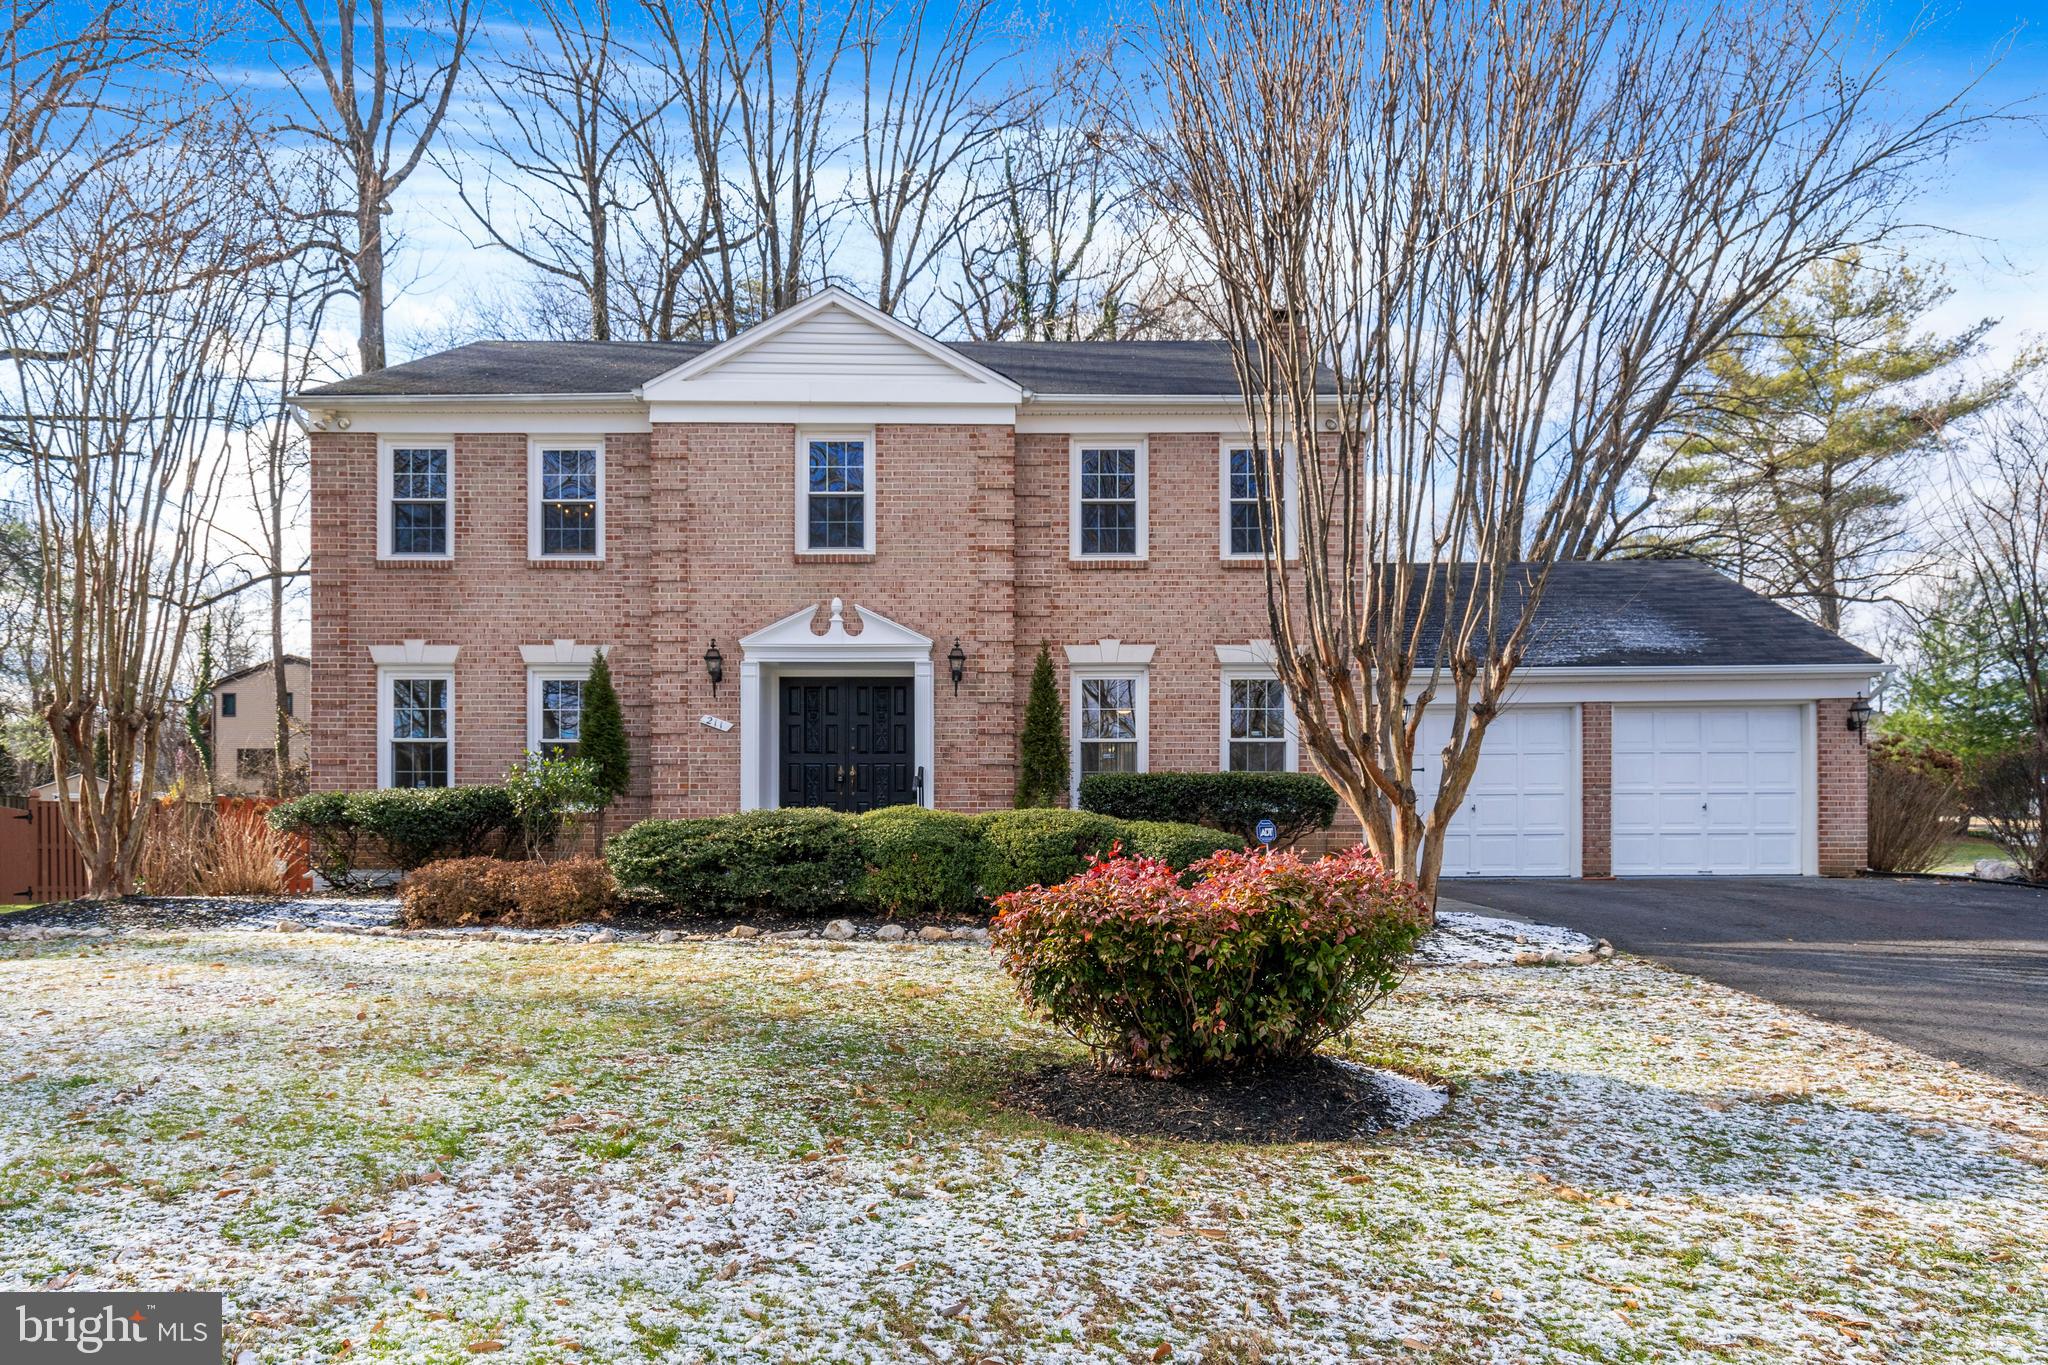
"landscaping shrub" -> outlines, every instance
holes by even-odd
[[[1048,885],[1068,879],[1087,866],[1091,858],[1107,853],[1126,834],[1121,822],[1090,812],[1055,809],[1029,809],[992,812],[981,817],[981,854],[979,878],[982,895],[990,899],[1033,885]]]
[[[1868,834],[1867,861],[1873,870],[1893,872],[1923,872],[1937,865],[1951,842],[1960,810],[1961,762],[1954,756],[1931,745],[1917,743],[1898,735],[1882,735],[1870,744],[1868,776]]]
[[[982,826],[976,817],[954,812],[932,810],[913,805],[882,808],[853,818],[854,834],[864,870],[856,890],[859,901],[880,913],[905,916],[966,913],[977,908]]]
[[[137,878],[151,895],[276,895],[283,890],[280,837],[257,813],[242,808],[221,813],[211,801],[177,801],[158,804],[146,828]]]
[[[550,863],[516,863],[486,856],[438,860],[414,870],[400,886],[401,920],[408,927],[451,926],[490,924],[524,927],[541,927],[601,919],[610,916],[617,886],[603,862],[595,857],[573,857]]]
[[[1080,808],[1125,820],[1180,822],[1226,831],[1252,843],[1258,821],[1270,817],[1280,829],[1275,846],[1288,846],[1313,829],[1328,829],[1338,810],[1338,796],[1326,781],[1313,774],[1270,772],[1155,772],[1087,775],[1079,785]]]
[[[864,868],[851,821],[826,809],[789,809],[695,819],[642,821],[608,841],[605,855],[620,886],[627,891],[646,893],[689,910],[718,914],[753,908],[812,915],[852,903]]]
[[[274,806],[266,817],[271,828],[281,833],[303,835],[307,840],[309,866],[329,885],[346,891],[361,888],[356,871],[361,852],[362,833],[348,813],[348,793],[319,791]]]
[[[581,758],[550,757],[529,753],[507,770],[505,788],[527,859],[537,859],[553,849],[584,815],[594,812],[611,799],[599,784],[596,764]]]
[[[433,861],[504,853],[518,837],[519,824],[512,797],[504,786],[471,785],[442,788],[389,789],[349,794],[346,804],[347,817],[363,835],[376,839],[397,867],[408,872]]]
[[[1197,866],[1195,883],[1184,888],[1170,866],[1152,859],[1106,858],[1065,883],[1009,893],[998,901],[992,939],[1027,1002],[1111,1063],[1167,1076],[1228,1066],[1298,1063],[1397,985],[1402,963],[1430,922],[1429,903],[1414,887],[1388,874],[1362,849],[1309,862],[1290,852],[1221,853]]]
[[[1247,841],[1234,834],[1197,825],[1167,821],[1133,820],[1123,822],[1122,851],[1133,857],[1155,859],[1177,869],[1188,869],[1219,852],[1244,852]]]

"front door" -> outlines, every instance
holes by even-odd
[[[779,804],[782,808],[817,806],[852,812],[919,801],[921,794],[915,766],[912,681],[907,678],[787,678],[780,683]]]

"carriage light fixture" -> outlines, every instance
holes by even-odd
[[[956,697],[964,677],[966,657],[960,641],[956,636],[955,642],[947,657],[950,668],[950,676]]]
[[[723,668],[724,660],[714,638],[705,652],[703,658],[715,698],[723,678]]]
[[[1873,711],[1869,701],[1860,693],[1849,706],[1847,713],[1847,729],[1860,735],[1866,731]]]

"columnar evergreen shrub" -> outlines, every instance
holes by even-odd
[[[1288,846],[1313,829],[1329,829],[1338,810],[1339,796],[1325,780],[1314,774],[1273,772],[1153,772],[1092,774],[1081,781],[1079,795],[1080,808],[1128,820],[1169,821],[1201,825],[1233,833],[1251,843],[1260,819],[1273,819],[1280,830],[1274,846]]]
[[[1042,642],[1034,667],[1020,738],[1019,777],[1015,804],[1020,807],[1046,807],[1065,804],[1070,772],[1065,718],[1049,646]]]
[[[844,907],[853,901],[864,868],[851,820],[827,809],[788,809],[692,819],[643,821],[609,840],[605,856],[623,890],[648,894],[689,910],[714,913],[759,909],[810,915]]]
[[[1107,854],[1127,833],[1120,821],[1081,811],[1036,809],[993,812],[982,816],[982,850],[979,876],[982,894],[990,899],[1026,886],[1061,882],[1081,871],[1092,858]]]
[[[596,814],[597,839],[601,846],[605,833],[605,822],[610,805],[627,792],[631,783],[631,759],[625,733],[622,710],[604,651],[596,652],[582,694],[578,757],[593,766],[595,783],[602,796]]]
[[[864,871],[855,890],[858,901],[879,913],[897,915],[970,913],[978,905],[982,823],[973,815],[899,805],[872,811],[853,818],[854,833]]]
[[[1164,862],[1122,857],[1102,860],[1067,882],[1010,893],[998,900],[992,940],[1027,1002],[1110,1063],[1165,1076],[1233,1066],[1299,1063],[1397,985],[1403,960],[1429,925],[1429,902],[1412,886],[1386,873],[1363,848],[1311,862],[1289,852],[1220,853],[1195,867],[1189,887]]]

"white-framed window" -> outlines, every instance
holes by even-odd
[[[604,556],[604,444],[597,439],[535,439],[529,445],[529,557],[535,559],[574,559],[601,560]]]
[[[824,554],[871,553],[874,548],[874,441],[872,431],[799,430],[796,453],[796,544],[799,552]]]
[[[381,787],[444,787],[452,785],[454,769],[454,680],[452,670],[402,666],[380,669],[379,686],[379,779]]]
[[[1221,682],[1221,742],[1219,761],[1222,771],[1295,771],[1298,765],[1297,734],[1284,684],[1268,670],[1226,669]]]
[[[529,752],[549,758],[576,758],[580,750],[583,688],[589,672],[585,666],[528,668],[527,748]]]
[[[1146,772],[1149,760],[1149,672],[1142,668],[1077,670],[1072,673],[1071,764],[1076,795],[1081,778],[1095,773]]]
[[[1148,449],[1143,439],[1074,440],[1070,448],[1070,556],[1075,559],[1145,559],[1148,554]]]
[[[387,438],[379,444],[378,499],[378,558],[389,560],[436,560],[452,558],[454,522],[453,509],[454,474],[452,444],[444,439]]]
[[[1298,529],[1294,517],[1296,502],[1296,463],[1291,449],[1282,449],[1278,461],[1261,457],[1260,447],[1250,441],[1226,439],[1220,449],[1219,473],[1221,557],[1226,560],[1261,559],[1265,556],[1265,537],[1275,525],[1284,533],[1284,553],[1291,558],[1298,553]]]

